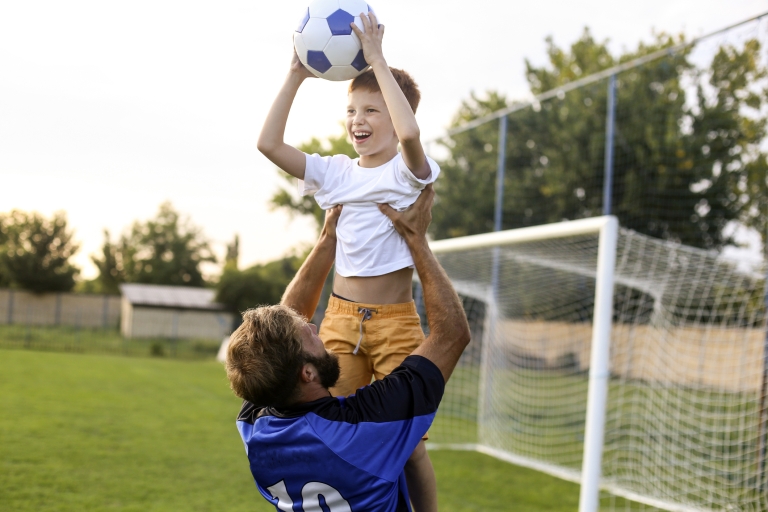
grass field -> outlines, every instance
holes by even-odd
[[[233,422],[240,402],[228,389],[222,366],[212,361],[184,361],[156,358],[130,358],[100,355],[56,353],[19,350],[0,350],[0,485],[0,510],[19,511],[89,510],[160,511],[196,510],[265,511],[275,510],[259,496],[249,473],[243,448]],[[576,511],[579,487],[539,473],[518,468],[475,452],[430,452],[438,478],[440,510],[448,512],[483,511]]]

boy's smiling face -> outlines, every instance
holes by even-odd
[[[360,156],[360,165],[364,167],[376,167],[387,162],[396,156],[398,141],[390,115],[381,92],[373,92],[359,88],[348,93],[348,103],[346,121],[346,130],[355,150]]]

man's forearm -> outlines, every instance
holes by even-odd
[[[461,303],[447,275],[429,248],[426,238],[421,241],[409,244],[417,271],[422,285],[430,332],[452,332],[466,325],[465,314]]]
[[[422,286],[430,335],[416,352],[429,358],[440,368],[446,380],[450,377],[451,373],[469,340],[469,328],[461,302],[445,272],[431,251],[425,238],[421,237],[409,237],[408,242]]]
[[[311,319],[317,307],[324,284],[335,258],[336,239],[322,234],[317,243],[287,288],[281,300],[281,304],[289,306],[307,319]]]

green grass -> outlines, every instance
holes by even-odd
[[[191,510],[262,511],[274,510],[258,493],[251,478],[243,448],[233,422],[240,403],[228,389],[222,366],[212,361],[183,361],[154,358],[134,358],[0,349],[0,509],[18,511],[90,510],[159,511]],[[444,512],[485,511],[576,511],[578,486],[535,472],[518,468],[475,452],[430,452],[438,478],[440,510]]]

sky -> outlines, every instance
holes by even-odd
[[[115,237],[134,221],[153,218],[162,202],[169,201],[203,231],[220,257],[236,233],[241,239],[240,267],[269,261],[314,242],[314,222],[269,209],[269,199],[284,182],[275,167],[256,150],[255,143],[268,110],[287,73],[292,51],[292,34],[307,4],[306,0],[230,0],[222,2],[162,0],[121,2],[31,0],[0,3],[0,213],[18,209],[49,215],[63,209],[81,247],[75,258],[84,279],[97,276],[89,255],[99,252],[105,228]],[[516,100],[529,97],[524,75],[525,58],[539,66],[546,62],[544,38],[551,35],[559,46],[571,45],[587,25],[598,40],[607,40],[614,54],[650,39],[654,30],[698,36],[768,11],[766,0],[649,0],[631,3],[602,0],[524,2],[493,0],[370,0],[386,29],[384,51],[389,65],[407,69],[420,85],[422,100],[417,118],[425,141],[441,135],[461,103],[470,93],[497,90]],[[310,80],[299,90],[284,138],[291,145],[340,133],[346,105],[346,83]]]

